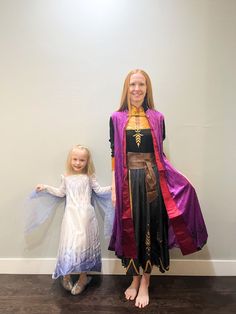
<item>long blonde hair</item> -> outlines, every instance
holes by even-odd
[[[76,150],[82,150],[86,151],[87,155],[87,164],[84,170],[84,173],[90,176],[94,174],[95,172],[95,168],[92,159],[90,151],[88,148],[82,145],[78,144],[78,145],[73,146],[69,152],[68,155],[66,163],[66,169],[67,175],[70,175],[75,174],[75,173],[71,165],[72,153]]]
[[[130,79],[131,75],[138,73],[140,73],[145,77],[147,89],[146,95],[144,100],[148,108],[153,109],[154,109],[154,105],[152,89],[151,81],[147,73],[144,71],[140,69],[136,69],[129,72],[124,82],[124,84],[121,99],[120,106],[118,110],[119,111],[130,110],[131,107],[129,93],[129,89]]]

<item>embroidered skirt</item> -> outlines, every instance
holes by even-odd
[[[168,229],[168,219],[159,184],[159,176],[155,162],[153,153],[127,153],[127,162],[129,170],[129,178],[131,202],[132,213],[134,226],[137,251],[137,259],[122,258],[122,263],[126,270],[126,274],[134,276],[139,274],[140,267],[147,273],[151,273],[152,266],[156,265],[162,273],[169,269]]]

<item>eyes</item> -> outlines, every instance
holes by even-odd
[[[72,161],[77,162],[78,161],[83,162],[87,161],[85,159],[81,159],[73,158]]]
[[[145,83],[141,82],[142,83],[138,83],[132,82],[134,83],[130,83],[129,86],[132,87],[138,86],[139,87],[144,87],[147,85]]]

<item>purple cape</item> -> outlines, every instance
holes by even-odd
[[[164,117],[159,111],[148,109],[146,115],[150,125],[153,141],[154,150],[156,162],[160,177],[160,186],[169,219],[169,248],[179,247],[183,255],[190,254],[199,250],[203,247],[207,240],[208,235],[195,190],[186,177],[185,177],[172,166],[163,153],[163,131]],[[126,161],[126,143],[125,128],[128,121],[128,111],[114,112],[112,118],[114,129],[114,146],[115,168],[116,198],[116,202],[115,215],[112,236],[109,245],[109,249],[114,251],[118,257],[136,258],[137,255],[136,250],[133,221],[131,214],[128,178],[128,171]]]

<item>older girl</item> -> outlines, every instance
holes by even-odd
[[[151,272],[154,265],[162,272],[169,270],[169,248],[179,246],[183,254],[190,254],[202,248],[207,239],[207,232],[194,188],[186,178],[173,168],[163,153],[163,141],[165,137],[165,131],[164,116],[154,108],[151,83],[150,79],[146,72],[138,69],[130,72],[125,79],[120,108],[112,114],[110,121],[110,136],[113,164],[112,198],[115,205],[115,217],[113,231],[109,247],[121,259],[127,274],[133,277],[131,284],[125,291],[125,297],[130,300],[135,300],[135,305],[141,308],[146,306],[149,302],[149,294],[148,290]]]

